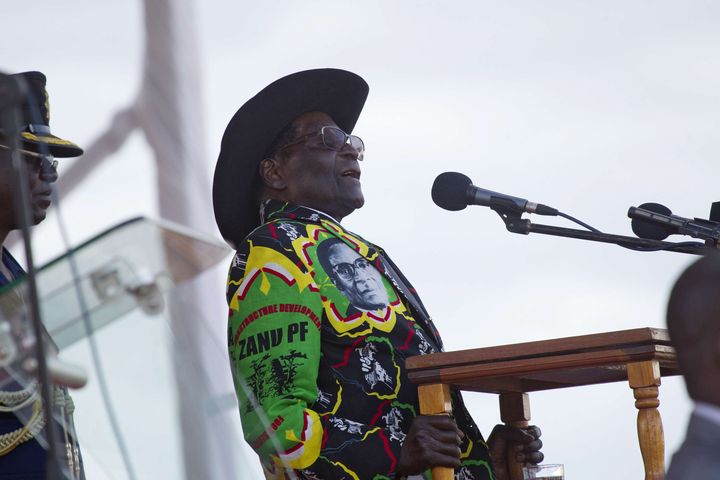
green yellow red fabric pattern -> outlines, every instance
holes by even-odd
[[[245,439],[258,454],[268,479],[291,478],[290,471],[299,479],[337,479],[378,480],[394,478],[402,442],[413,418],[418,414],[417,388],[408,380],[404,367],[406,357],[440,351],[443,345],[413,289],[381,249],[345,229],[328,216],[311,209],[270,200],[263,205],[263,224],[248,236],[235,255],[228,275],[227,296],[229,307],[228,344]],[[493,479],[486,444],[458,396],[454,396],[454,416],[464,433],[462,467],[456,470],[456,479]]]

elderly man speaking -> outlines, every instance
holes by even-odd
[[[268,478],[380,480],[422,475],[433,466],[453,467],[457,479],[505,479],[507,440],[521,444],[517,457],[533,463],[541,460],[539,430],[495,428],[487,444],[465,408],[458,391],[453,394],[453,416],[419,416],[417,389],[408,380],[404,365],[406,357],[441,351],[442,341],[413,287],[381,248],[342,227],[341,221],[364,203],[360,179],[365,147],[360,137],[351,134],[369,92],[365,80],[350,72],[334,69],[318,69],[291,74],[270,84],[240,108],[225,130],[214,179],[213,198],[216,219],[222,235],[237,251],[228,274],[227,297],[229,307],[228,342],[245,438],[258,454]]]

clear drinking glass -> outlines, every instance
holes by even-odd
[[[548,464],[544,465],[530,465],[523,468],[523,479],[526,480],[536,479],[549,480],[564,480],[564,466],[560,464]]]

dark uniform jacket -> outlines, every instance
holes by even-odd
[[[34,438],[33,438],[18,445],[4,454],[0,455],[0,480],[46,480],[47,450]],[[66,453],[65,432],[59,422],[56,422],[56,432],[64,437],[56,442],[64,477],[62,478],[85,478],[82,466],[80,467],[80,472],[70,471],[71,467],[64,462]],[[15,412],[0,412],[0,435],[15,431],[24,426]],[[25,275],[24,271],[8,251],[3,248],[1,254],[1,259],[3,263],[10,271],[15,279]],[[11,282],[0,272],[0,290]],[[16,390],[21,388],[18,384],[13,383],[0,389]],[[67,432],[71,448],[76,445],[71,433]],[[29,412],[24,412],[23,418],[29,418]],[[79,451],[74,458],[79,458],[79,463],[82,465],[82,459],[78,457]],[[24,410],[30,410],[29,406]]]

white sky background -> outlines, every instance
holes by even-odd
[[[370,97],[354,132],[364,138],[368,150],[362,168],[366,206],[345,221],[347,227],[384,247],[416,286],[442,332],[448,350],[452,350],[649,326],[663,327],[665,303],[673,280],[693,258],[677,253],[637,253],[614,246],[561,238],[509,234],[495,213],[479,206],[453,213],[438,209],[429,198],[434,176],[448,169],[465,173],[479,186],[551,205],[607,232],[632,235],[626,209],[650,201],[661,202],[683,217],[708,217],[711,202],[719,200],[720,104],[720,3],[709,1],[554,1],[236,2],[205,0],[197,3],[206,118],[207,172],[211,176],[224,127],[238,107],[265,85],[289,72],[318,67],[340,67],[361,74],[370,84]],[[0,6],[4,40],[0,45],[0,70],[13,72],[37,68],[48,74],[54,132],[87,146],[107,124],[112,114],[135,98],[141,71],[143,32],[140,2],[67,1],[63,2],[3,2]],[[569,479],[641,478],[642,465],[637,444],[632,393],[626,384],[617,384],[531,394],[533,421],[542,427],[547,462],[566,464]],[[109,159],[80,189],[62,200],[69,231],[75,243],[118,221],[140,214],[156,216],[154,164],[143,138],[135,134],[121,152]],[[682,440],[690,406],[680,378],[664,379],[660,395],[668,458]],[[495,396],[466,393],[471,411],[485,434],[499,421]],[[53,216],[37,232],[38,257],[46,260],[62,250]],[[547,217],[532,217],[534,222],[573,226]],[[225,287],[218,273],[219,298]],[[219,318],[216,328],[225,329],[225,319]]]

